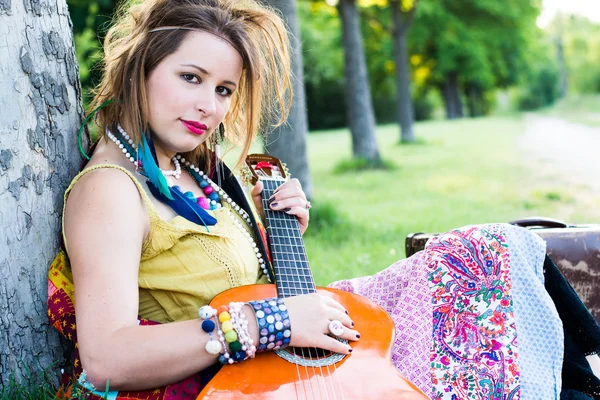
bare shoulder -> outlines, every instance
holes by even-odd
[[[149,218],[141,195],[136,185],[129,175],[118,169],[112,168],[99,168],[84,174],[74,186],[67,199],[65,210],[65,233],[70,245],[83,231],[91,239],[96,236],[103,240],[109,240],[107,236],[112,237],[120,236],[118,232],[126,233],[130,238],[145,238],[149,229]]]

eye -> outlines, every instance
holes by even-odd
[[[180,77],[186,81],[190,83],[200,83],[200,79],[197,75],[193,74],[181,74]]]
[[[216,89],[217,93],[222,96],[229,96],[233,93],[232,92],[229,88],[222,86],[218,86]]]

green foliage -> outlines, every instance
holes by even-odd
[[[535,39],[529,47],[529,52],[525,58],[527,66],[520,77],[519,86],[516,92],[516,109],[526,111],[535,110],[553,104],[559,96],[559,74],[555,50],[552,41],[547,38],[543,32],[538,32]]]
[[[80,67],[80,77],[82,85],[84,89],[84,102],[87,104],[89,89],[99,82],[100,76],[100,62],[102,59],[102,38],[108,29],[117,1],[115,0],[67,0],[75,37],[75,44],[77,55],[78,63]]]
[[[471,102],[468,104],[472,114],[479,115],[487,113],[491,108],[489,92],[496,88],[505,87],[517,83],[523,72],[527,70],[527,59],[532,37],[537,31],[535,21],[540,9],[539,2],[533,1],[512,0],[501,2],[494,0],[473,0],[457,1],[419,0],[417,8],[417,13],[414,25],[410,32],[411,51],[418,61],[414,68],[425,66],[429,68],[430,72],[423,84],[427,86],[440,87],[451,73],[457,73],[462,90]]]
[[[537,64],[532,71],[529,72],[529,77],[527,86],[520,88],[517,100],[517,109],[524,111],[529,111],[538,109],[552,104],[558,97],[558,73],[555,67],[551,63],[547,64]]]
[[[561,40],[564,47],[564,56],[566,64],[568,79],[569,91],[573,93],[600,93],[600,52],[600,24],[594,23],[584,17],[558,15],[548,28],[548,34],[551,40]]]
[[[342,126],[346,125],[346,111],[344,82],[343,51],[341,43],[341,28],[336,9],[320,2],[298,2],[298,15],[300,22],[303,51],[303,67],[308,115],[308,121],[310,129],[322,129]]]

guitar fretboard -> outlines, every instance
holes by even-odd
[[[268,200],[274,192],[285,181],[281,180],[263,180],[264,187],[263,194],[263,207],[265,211],[267,229],[275,274],[278,296],[282,298],[317,292],[307,257],[297,218],[282,211],[271,210]]]

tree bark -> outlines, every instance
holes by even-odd
[[[345,77],[346,99],[348,110],[349,125],[352,137],[353,155],[356,158],[364,159],[371,163],[376,165],[381,163],[375,132],[375,120],[369,84],[365,55],[359,21],[359,16],[355,0],[339,0],[338,7],[342,23],[345,64]]]
[[[394,52],[396,68],[397,99],[398,105],[398,115],[401,131],[401,143],[409,143],[415,141],[414,130],[414,115],[410,85],[410,68],[407,44],[407,33],[413,20],[416,5],[408,12],[402,12],[400,3],[396,0],[391,2],[390,5],[392,11],[393,29]]]
[[[306,100],[303,74],[302,51],[296,2],[292,0],[267,0],[270,4],[281,12],[287,23],[291,36],[294,97],[287,124],[280,126],[265,138],[265,148],[266,152],[280,159],[287,164],[292,176],[299,179],[308,198],[312,198],[312,185],[308,163],[307,146],[308,125],[307,120]]]
[[[82,119],[81,92],[70,21],[65,0],[26,0],[20,1],[2,0],[0,4],[0,36],[5,44],[0,49],[0,152],[0,265],[0,389],[5,386],[10,375],[22,376],[26,368],[31,371],[46,369],[63,356],[57,333],[47,323],[47,273],[49,265],[58,249],[64,190],[76,172],[80,161],[76,143],[77,127]]]
[[[447,119],[455,119],[464,117],[463,109],[460,94],[460,89],[458,79],[458,74],[455,72],[451,72],[447,74],[446,79],[443,83],[441,88],[444,99]]]

